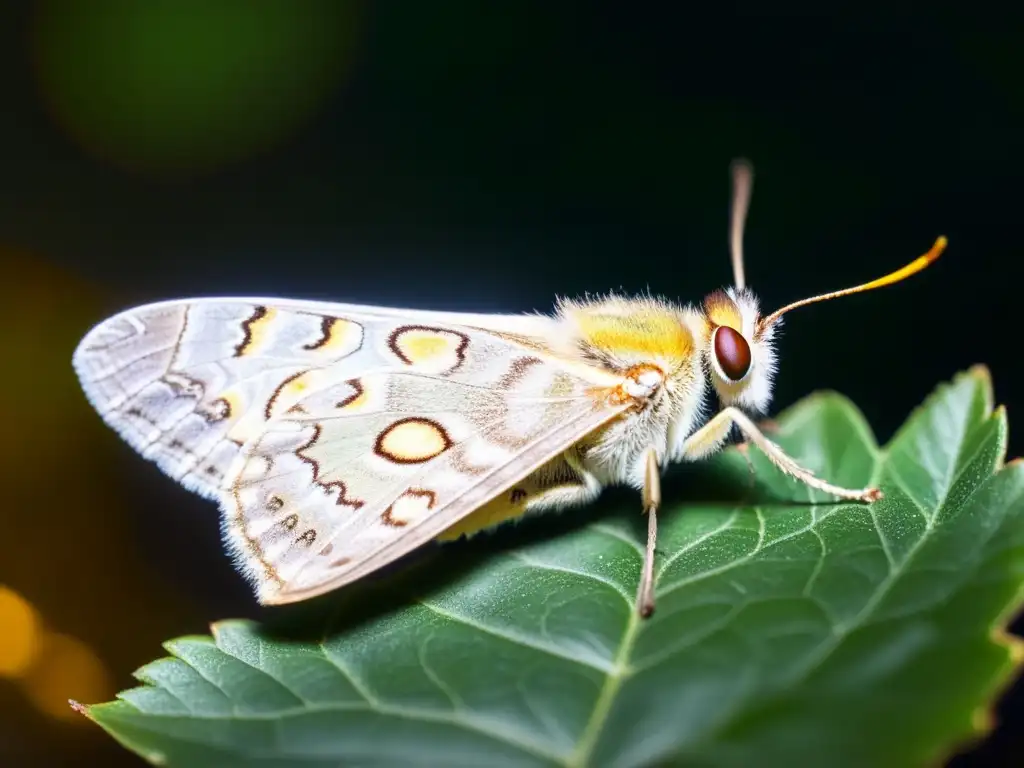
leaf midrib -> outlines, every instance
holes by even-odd
[[[614,661],[614,669],[618,670],[617,674],[607,676],[576,747],[569,759],[562,763],[567,768],[573,768],[586,766],[600,737],[604,724],[607,720],[623,681],[633,675],[628,669],[628,663],[641,623],[635,604],[629,611],[629,620]]]

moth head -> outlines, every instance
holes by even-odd
[[[939,237],[929,251],[903,267],[882,277],[863,284],[799,300],[761,317],[756,298],[745,286],[742,244],[744,226],[753,185],[753,168],[747,160],[736,160],[732,165],[733,193],[730,234],[730,245],[735,287],[710,294],[704,301],[702,309],[707,323],[706,350],[711,381],[724,405],[736,405],[760,411],[766,407],[770,398],[772,382],[776,368],[776,356],[773,345],[774,337],[785,314],[798,307],[887,286],[900,281],[920,271],[939,258],[947,244],[946,237]]]
[[[705,298],[702,307],[705,323],[705,341],[706,367],[710,381],[723,405],[733,405],[758,411],[765,410],[770,399],[773,378],[776,368],[776,356],[773,343],[774,327],[758,332],[758,301],[749,290],[728,289],[714,292]]]

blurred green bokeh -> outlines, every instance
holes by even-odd
[[[192,0],[95,0],[85,3],[62,0],[40,2],[34,21],[33,45],[37,76],[43,99],[64,130],[86,150],[119,166],[149,174],[179,176],[201,172],[247,157],[285,138],[315,112],[350,69],[357,35],[358,6],[349,0],[261,0],[257,2]]]

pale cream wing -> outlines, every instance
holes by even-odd
[[[130,445],[188,488],[210,498],[218,498],[218,488],[240,449],[287,402],[313,387],[353,377],[373,369],[398,370],[414,367],[466,381],[475,375],[480,360],[505,359],[518,347],[510,341],[493,336],[474,345],[474,364],[468,366],[464,357],[470,331],[457,329],[452,320],[488,324],[487,316],[408,311],[376,307],[271,299],[225,299],[165,301],[130,309],[103,322],[89,332],[75,351],[73,362],[85,393],[100,414]],[[524,315],[520,325],[542,331],[551,318]],[[514,317],[506,323],[519,330]]]
[[[242,570],[255,582],[262,603],[284,603],[309,598],[365,576],[433,538],[620,413],[624,407],[613,407],[593,395],[593,383],[525,350],[511,350],[497,357],[487,351],[488,333],[474,334],[463,352],[468,369],[465,378],[408,371],[379,371],[316,389],[266,425],[263,435],[247,444],[232,474],[237,478],[224,500],[227,534]]]

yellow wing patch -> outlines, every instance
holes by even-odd
[[[361,324],[341,318],[330,316],[324,316],[322,320],[321,337],[313,342],[304,345],[303,349],[323,353],[330,356],[338,356],[351,354],[361,346],[364,330]]]
[[[267,402],[264,415],[268,419],[285,412],[297,402],[313,387],[324,380],[325,376],[323,369],[312,369],[298,373],[284,379],[281,383],[273,392]]]
[[[388,344],[392,352],[405,364],[433,372],[452,371],[460,366],[463,361],[469,341],[468,337],[456,331],[425,326],[410,325],[397,328],[389,337]]]
[[[269,329],[273,324],[277,313],[276,309],[263,306],[256,306],[251,316],[242,323],[243,339],[235,348],[233,356],[238,357],[251,355],[257,351],[265,340]]]
[[[357,412],[365,408],[370,402],[370,396],[367,391],[367,386],[363,380],[359,379],[351,379],[346,383],[353,388],[352,393],[340,401],[336,403],[335,407],[340,410],[345,410],[351,412]]]

